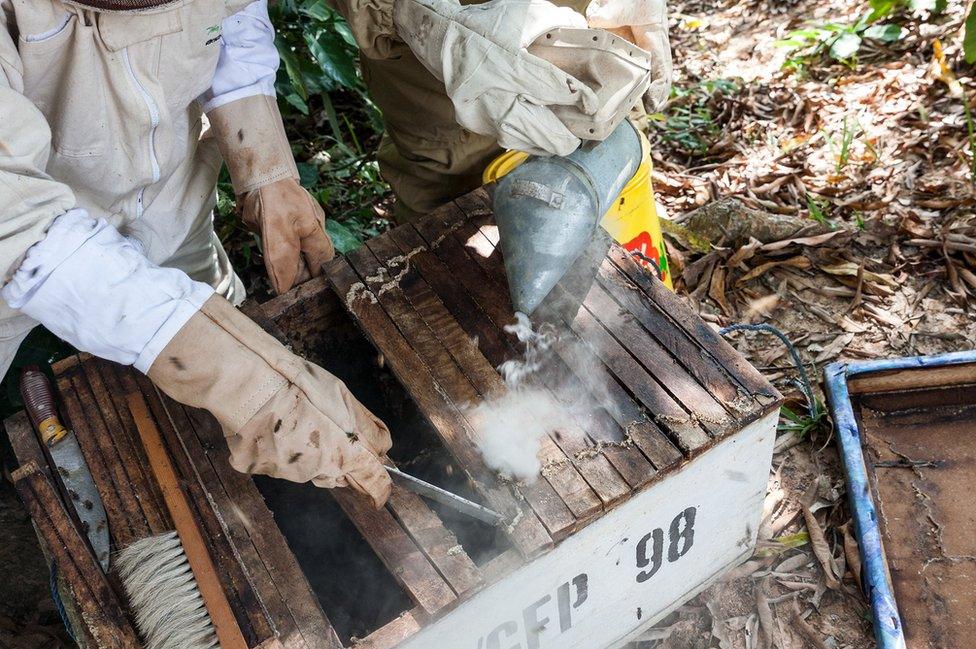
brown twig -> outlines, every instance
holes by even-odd
[[[794,614],[793,619],[794,627],[807,642],[817,649],[828,649],[827,646],[816,630],[806,621],[798,611]]]

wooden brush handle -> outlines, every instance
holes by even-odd
[[[145,449],[154,475],[174,523],[189,564],[215,629],[221,649],[247,649],[247,645],[217,575],[216,569],[204,540],[165,448],[159,432],[149,413],[145,401],[140,393],[127,394],[128,406]]]

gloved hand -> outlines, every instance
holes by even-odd
[[[214,108],[207,114],[231,176],[243,223],[261,236],[264,261],[272,287],[279,294],[288,291],[295,283],[297,278],[320,275],[322,265],[334,257],[334,247],[324,228],[325,220],[324,213],[318,203],[298,182],[298,173],[282,123],[275,98],[263,94],[240,99]]]
[[[496,138],[500,146],[536,154],[568,155],[579,146],[580,141],[551,111],[550,106],[572,106],[581,115],[593,115],[599,108],[595,91],[547,61],[528,53],[526,48],[549,30],[562,27],[586,28],[585,18],[571,9],[558,7],[545,0],[492,0],[481,5],[462,6],[455,0],[395,0],[393,17],[398,34],[430,72],[443,82],[455,108],[457,122],[468,130]]]
[[[669,96],[672,80],[672,57],[669,42],[666,0],[592,0],[586,10],[586,18],[591,27],[602,28],[619,35],[651,54],[652,77],[650,86],[644,96],[645,109],[649,112],[656,112],[662,108]]]
[[[379,459],[392,447],[388,428],[354,398],[341,381],[317,366],[294,355],[225,300],[216,295],[210,298],[167,344],[148,371],[148,377],[167,394],[181,403],[206,408],[218,419],[229,442],[232,467],[245,473],[258,473],[329,488],[348,486],[370,497],[377,509],[387,501],[392,484]]]
[[[333,244],[324,229],[325,215],[317,201],[294,179],[288,178],[257,188],[244,195],[241,210],[242,221],[253,231],[261,235],[263,257],[269,279],[275,291],[279,294],[286,292],[295,284],[319,275],[323,264],[331,260],[335,254]]]
[[[350,394],[342,382],[318,367],[295,356],[206,285],[192,280],[180,270],[155,266],[143,254],[137,241],[124,237],[106,221],[91,219],[83,209],[72,209],[54,220],[44,239],[31,246],[0,294],[10,307],[21,310],[82,351],[134,367],[147,375],[166,393],[184,404],[207,409],[216,416],[228,438],[232,465],[240,471],[255,472],[326,487],[349,486],[369,495],[378,507],[389,497],[390,481],[379,459],[391,446],[389,431]]]

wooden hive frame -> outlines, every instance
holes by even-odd
[[[736,458],[735,439],[744,431],[761,446],[751,465],[765,482],[762,456],[773,441],[765,434],[782,398],[763,377],[677,298],[644,272],[619,248],[611,249],[581,310],[571,316],[547,306],[542,315],[563,320],[567,333],[547,389],[563,384],[590,389],[580,378],[591,374],[607,388],[614,407],[600,411],[571,435],[553,435],[543,440],[544,477],[530,485],[514,485],[491,472],[475,448],[475,425],[464,405],[506,389],[495,367],[521,353],[520,343],[504,329],[513,319],[486,193],[480,191],[452,203],[419,222],[394,229],[327,267],[327,274],[248,312],[261,325],[313,361],[337,331],[364,334],[408,393],[479,499],[509,519],[503,533],[511,548],[477,563],[433,509],[415,495],[396,487],[387,507],[375,512],[351,492],[336,489],[331,494],[413,605],[354,646],[380,649],[430,640],[429,630],[456,621],[463,627],[472,608],[497,597],[499,584],[529,578],[577,542],[600,546],[599,536],[623,517],[638,519],[654,511],[666,480],[693,474],[684,469],[715,448]],[[125,405],[126,394],[138,391],[145,397],[190,498],[249,646],[338,647],[342,645],[253,481],[231,469],[220,429],[209,414],[174,403],[131,369],[83,356],[66,360],[55,367],[64,412],[77,433],[105,503],[115,548],[171,526]],[[18,415],[6,422],[21,462],[43,457],[24,416]],[[749,520],[744,539],[703,569],[701,584],[751,549]],[[568,594],[561,585],[555,597],[562,608]]]
[[[439,211],[415,225],[404,225],[374,239],[328,268],[329,282],[413,397],[418,400],[444,442],[459,461],[489,505],[504,513],[520,512],[519,523],[509,531],[515,545],[528,557],[543,551],[651,481],[656,472],[706,449],[710,444],[771,410],[779,397],[769,383],[660,284],[646,277],[621,248],[613,248],[579,314],[568,318],[544,309],[542,315],[557,318],[572,331],[570,346],[559,346],[564,381],[594,371],[602,373],[598,383],[609,387],[617,407],[602,413],[583,435],[554,436],[543,440],[542,459],[549,468],[544,479],[521,489],[521,500],[488,469],[478,453],[472,425],[458,407],[504,391],[503,381],[494,367],[520,354],[517,342],[503,329],[514,321],[487,196],[480,192],[456,203],[456,209]],[[603,452],[587,453],[599,444]]]
[[[250,647],[338,647],[342,646],[299,569],[262,498],[249,477],[231,470],[222,433],[210,414],[187,408],[161,395],[146,378],[129,368],[85,355],[70,357],[54,366],[63,413],[76,434],[105,506],[114,551],[140,539],[174,529],[157,484],[148,476],[152,474],[125,400],[127,394],[140,393],[144,396],[196,516],[245,639]],[[4,422],[19,462],[46,462],[27,417],[21,411]],[[121,586],[114,574],[108,574],[117,596],[124,602]],[[58,548],[47,548],[57,557]]]
[[[475,448],[475,423],[465,405],[505,390],[496,366],[522,353],[519,342],[504,328],[514,320],[487,195],[478,191],[413,224],[402,225],[329,265],[325,277],[263,305],[264,314],[278,325],[298,351],[308,352],[316,335],[352,317],[421,410],[482,501],[516,521],[505,530],[514,549],[482,567],[477,589],[506,579],[566,539],[751,424],[771,433],[782,396],[750,365],[660,282],[647,276],[621,248],[612,248],[582,309],[571,318],[548,306],[542,315],[561,319],[570,334],[565,345],[557,346],[557,373],[547,377],[547,389],[576,384],[585,372],[598,372],[598,382],[608,388],[615,407],[597,413],[577,435],[554,435],[543,441],[544,480],[516,487],[490,471]],[[461,592],[460,601],[472,600],[473,591]]]
[[[230,468],[228,449],[216,421],[208,413],[183,406],[160,393],[146,378],[131,369],[82,354],[54,365],[63,410],[82,447],[106,509],[114,550],[139,539],[173,529],[156,483],[149,478],[149,467],[126,404],[126,394],[141,393],[148,403],[204,534],[240,627],[250,647],[342,647],[341,643],[251,478]],[[419,497],[396,486],[386,509],[376,511],[353,493],[341,488],[330,492],[416,606],[356,646],[385,647],[419,629],[420,622],[456,602],[458,593],[469,592],[482,582],[482,574],[465,552],[457,552],[458,541]],[[21,411],[4,422],[21,465],[45,466],[44,474],[53,475],[26,415]],[[113,596],[122,599],[119,583],[109,574],[114,586]],[[105,630],[97,624],[91,630],[96,636]],[[59,547],[50,548],[57,558]],[[274,331],[273,322],[263,322]]]

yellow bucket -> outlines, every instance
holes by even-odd
[[[645,268],[654,272],[669,289],[673,288],[651,182],[652,166],[649,143],[642,133],[643,161],[633,177],[624,188],[614,204],[602,218],[601,225],[622,247],[631,252],[634,259]],[[483,174],[485,184],[496,181],[507,174],[527,159],[527,154],[515,151],[508,151],[491,162]]]

